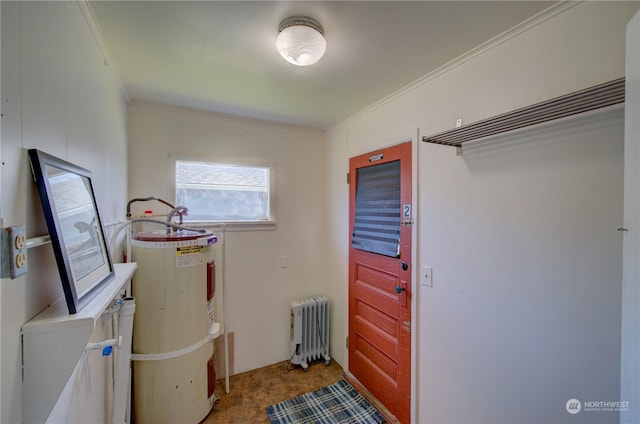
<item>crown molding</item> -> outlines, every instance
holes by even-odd
[[[379,100],[362,110],[340,122],[329,127],[325,132],[330,133],[338,130],[367,114],[431,81],[456,68],[476,57],[483,54],[496,47],[556,16],[583,2],[583,0],[575,1],[565,1],[563,0],[485,42],[445,64],[415,81],[409,84],[389,95]]]
[[[105,43],[103,35],[97,23],[93,12],[87,0],[75,0],[75,2],[79,7],[82,14],[104,58],[104,64],[110,71],[126,103],[130,101],[131,97],[114,63],[111,59]]]

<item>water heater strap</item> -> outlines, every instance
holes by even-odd
[[[170,352],[151,354],[131,354],[131,361],[154,361],[170,359],[182,356],[192,352],[203,346],[210,341],[216,338],[219,335],[220,323],[214,323],[210,329],[208,334],[204,339],[189,346],[181,349]]]

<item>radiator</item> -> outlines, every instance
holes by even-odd
[[[290,347],[291,363],[302,367],[306,372],[310,363],[321,360],[324,360],[327,367],[330,363],[329,348],[329,301],[327,297],[323,296],[317,296],[291,301],[291,342]]]

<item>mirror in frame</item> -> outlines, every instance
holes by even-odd
[[[114,275],[113,265],[105,239],[105,235],[96,200],[90,171],[38,150],[30,149],[28,153],[40,197],[56,260],[69,313],[74,314],[81,310],[91,298],[95,296]]]

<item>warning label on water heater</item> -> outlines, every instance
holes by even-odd
[[[198,245],[194,246],[185,246],[176,248],[176,267],[187,267],[202,264],[203,262],[203,256],[204,246]]]

